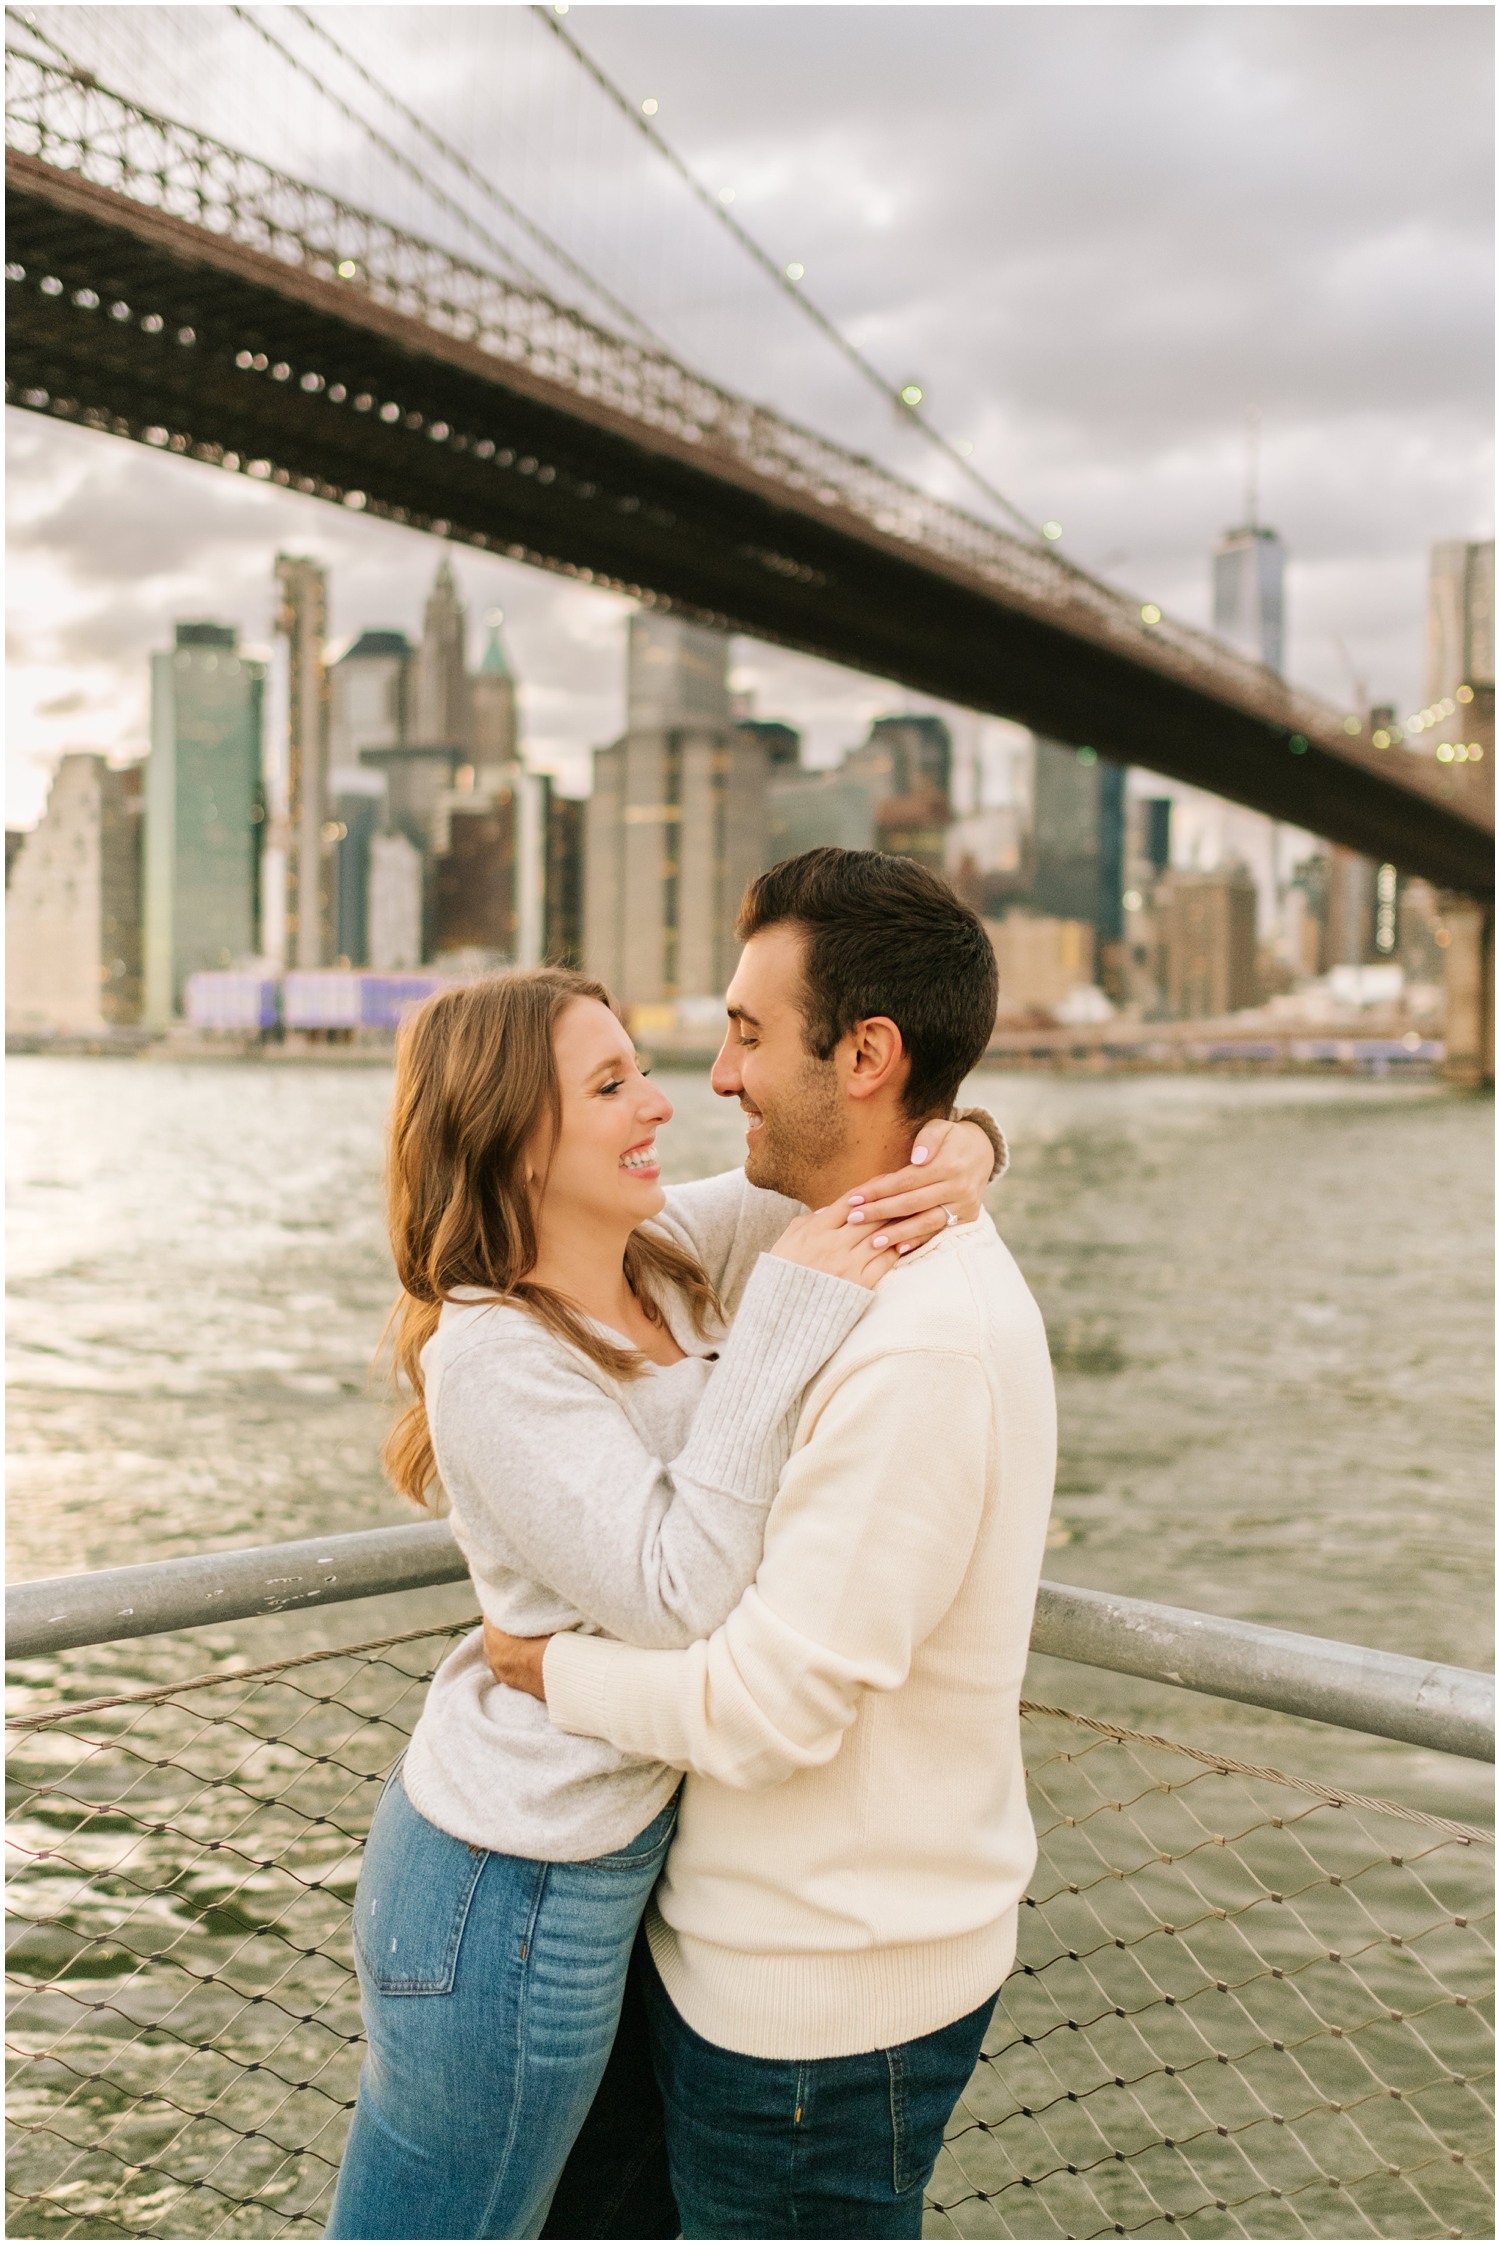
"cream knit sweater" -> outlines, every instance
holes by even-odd
[[[1055,1472],[1055,1405],[1043,1320],[988,1216],[939,1236],[881,1283],[871,1309],[810,1384],[771,1514],[758,1576],[724,1624],[686,1651],[649,1651],[574,1632],[553,1637],[544,1665],[548,1709],[556,1726],[689,1771],[677,1834],[649,1927],[656,1962],[683,2018],[710,2041],[753,2056],[812,2059],[889,2046],[953,2022],[994,1992],[1013,1963],[1017,1912],[1036,1858],[1020,1751],[1018,1705]]]

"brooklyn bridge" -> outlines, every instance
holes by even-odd
[[[1445,765],[1404,748],[1212,637],[1135,600],[1069,561],[1041,536],[1002,528],[921,489],[768,406],[736,395],[638,334],[623,333],[514,275],[463,258],[111,90],[70,61],[10,48],[7,102],[8,403],[560,573],[696,619],[841,663],[1195,785],[1475,898],[1493,891],[1493,761]]]

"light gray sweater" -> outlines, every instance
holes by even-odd
[[[421,1361],[439,1474],[484,1615],[519,1635],[581,1629],[672,1650],[713,1633],[756,1575],[767,1514],[790,1450],[803,1389],[855,1327],[873,1298],[869,1290],[765,1254],[799,1208],[732,1173],[671,1190],[655,1227],[697,1255],[734,1325],[699,1337],[680,1297],[663,1306],[684,1361],[619,1383],[523,1311],[478,1295],[446,1304]],[[494,1684],[476,1631],[438,1669],[406,1757],[403,1780],[414,1807],[438,1827],[475,1846],[551,1861],[584,1860],[622,1847],[658,1813],[678,1783],[678,1771],[597,1740],[562,1734],[539,1702]]]

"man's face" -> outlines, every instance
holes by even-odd
[[[728,1031],[710,1078],[720,1096],[737,1097],[747,1117],[745,1170],[750,1182],[813,1204],[818,1174],[841,1158],[848,1119],[836,1061],[821,1062],[807,1050],[802,1004],[806,939],[800,930],[782,923],[757,933],[745,946],[727,995]]]

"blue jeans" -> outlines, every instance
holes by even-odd
[[[673,1833],[675,1800],[618,1853],[585,1862],[549,1863],[485,1852],[440,1832],[410,1806],[397,1766],[371,1824],[355,1900],[355,1948],[368,2048],[327,2234],[331,2239],[494,2239],[539,2237],[559,2176],[602,2078],[614,2039],[634,1937]]]
[[[663,2100],[671,2177],[686,2239],[848,2239],[921,2237],[924,2196],[951,2112],[974,2070],[996,1998],[951,2025],[901,2045],[846,2057],[805,2061],[764,2059],[731,2052],[699,2037],[679,2015],[653,1969],[647,1991],[653,2047]]]

